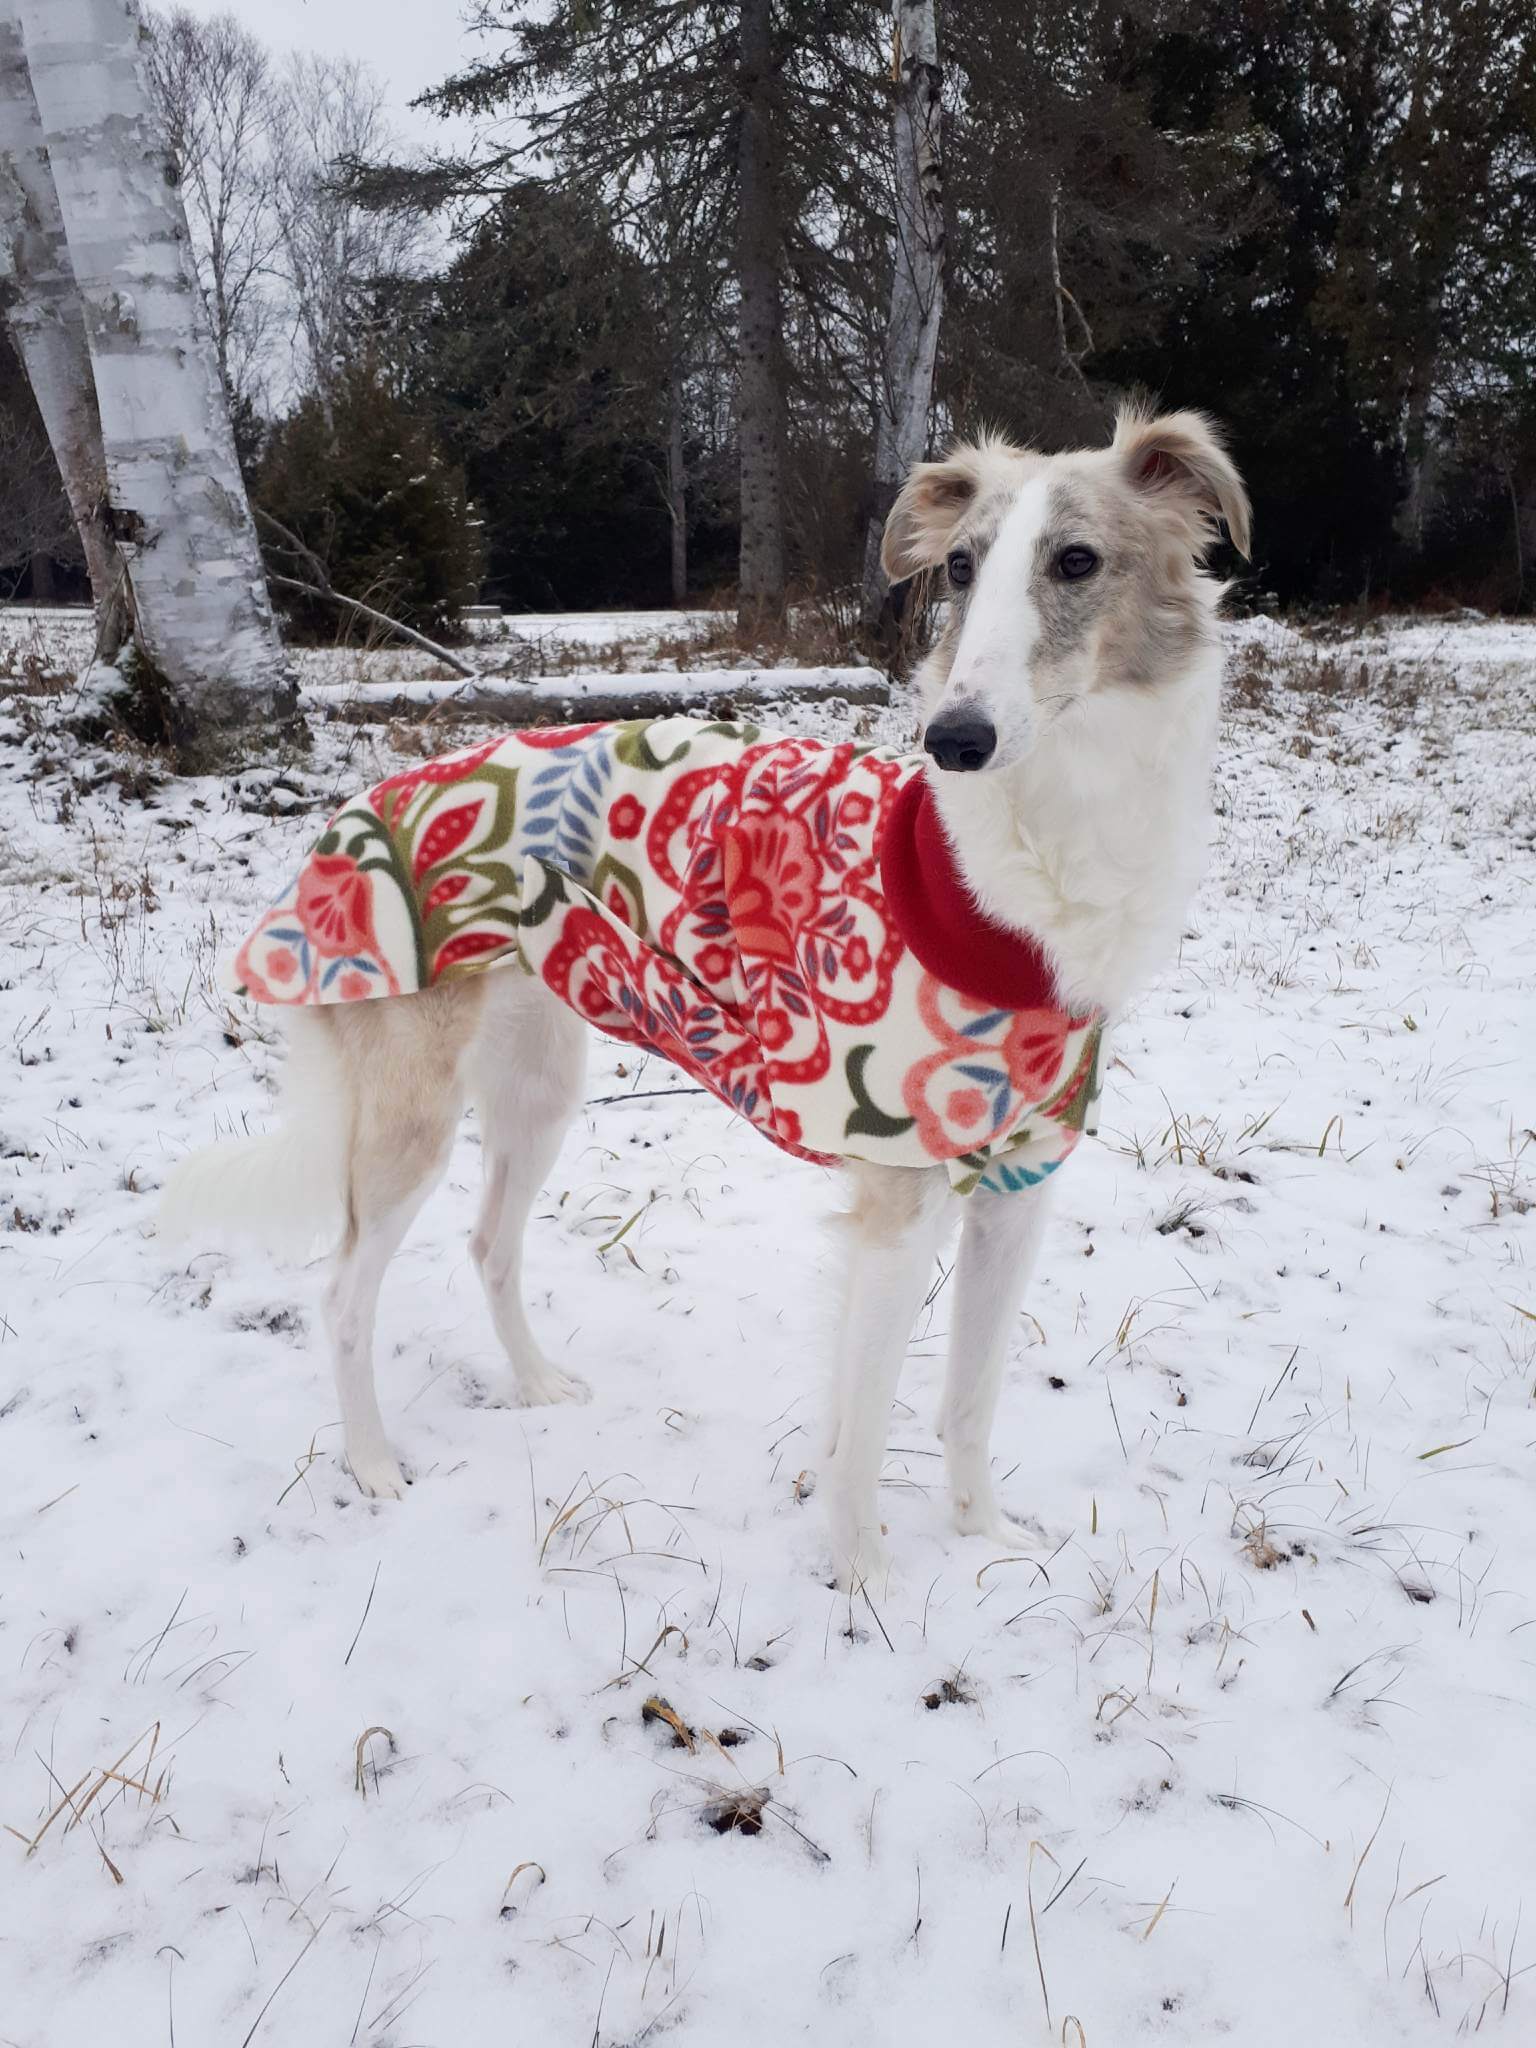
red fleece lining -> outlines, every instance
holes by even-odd
[[[1060,1008],[1050,966],[1038,942],[988,917],[979,907],[961,873],[923,773],[910,779],[897,794],[882,834],[878,861],[887,908],[904,941],[922,966],[950,988],[989,1006],[1017,1011]]]

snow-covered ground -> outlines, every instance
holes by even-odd
[[[1043,1273],[1023,1318],[995,1441],[1001,1495],[1042,1529],[1036,1554],[1010,1558],[948,1532],[932,1421],[951,1297],[942,1272],[914,1343],[885,1473],[895,1576],[853,1602],[830,1591],[807,1471],[828,1321],[834,1180],[777,1154],[661,1067],[595,1047],[588,1096],[531,1230],[532,1313],[550,1354],[592,1378],[591,1407],[515,1412],[465,1249],[477,1173],[474,1129],[385,1287],[379,1350],[384,1409],[415,1484],[403,1505],[362,1501],[344,1471],[316,1320],[317,1273],[155,1241],[153,1190],[188,1145],[267,1119],[277,1056],[265,1018],[225,1007],[212,972],[317,824],[273,807],[331,800],[397,764],[378,729],[328,725],[299,769],[125,795],[94,756],[49,769],[12,744],[0,793],[0,1459],[0,1984],[0,2040],[26,2048],[537,2043],[543,2048],[945,2043],[1363,2048],[1536,2036],[1536,1277],[1536,944],[1531,760],[1536,631],[1464,624],[1313,643],[1266,624],[1234,633],[1236,682],[1220,765],[1221,841],[1181,956],[1119,1035],[1102,1136],[1064,1174]],[[897,733],[903,714],[814,707],[796,720]]]
[[[518,668],[558,671],[577,665],[630,668],[657,659],[660,649],[672,650],[664,666],[676,667],[676,652],[707,642],[729,624],[728,614],[702,610],[560,614],[508,614],[496,619],[472,618],[469,658],[492,669],[516,655]],[[0,649],[17,663],[30,658],[49,671],[76,673],[89,661],[94,643],[93,618],[87,607],[0,605]],[[395,644],[371,644],[354,632],[338,646],[294,649],[292,657],[302,683],[311,688],[402,682],[422,677],[424,658],[419,649]],[[426,659],[429,670],[443,677],[452,673]]]

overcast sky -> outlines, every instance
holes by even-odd
[[[432,148],[465,143],[472,132],[468,124],[448,125],[408,105],[413,97],[460,69],[485,48],[483,38],[469,36],[462,26],[463,0],[179,0],[198,16],[231,13],[277,53],[296,48],[331,56],[358,56],[367,62],[387,83],[392,121],[407,141]]]

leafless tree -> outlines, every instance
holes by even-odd
[[[272,264],[282,242],[274,200],[274,166],[270,144],[274,98],[272,68],[264,45],[230,13],[203,19],[182,7],[151,19],[151,74],[165,122],[193,238],[221,375],[233,398],[256,398],[275,319]]]
[[[421,233],[417,216],[403,209],[366,209],[356,203],[340,174],[342,165],[381,160],[397,146],[385,117],[383,84],[363,61],[296,53],[277,76],[271,115],[272,203],[279,241],[277,261],[283,276],[294,343],[297,387],[316,392],[324,400],[339,368],[368,340],[372,313],[368,288],[417,268]]]

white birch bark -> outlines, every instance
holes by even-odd
[[[201,299],[175,170],[152,102],[146,37],[135,0],[13,0],[48,150],[91,352],[116,538],[129,567],[138,641],[199,729],[288,712],[296,699],[271,612],[256,535],[236,457],[225,395]]]
[[[7,322],[43,421],[82,545],[97,611],[97,647],[104,659],[115,658],[127,624],[123,570],[106,520],[106,473],[95,390],[83,316],[39,116],[26,63],[15,0],[0,0],[0,286]]]
[[[866,539],[861,616],[868,627],[879,623],[885,598],[885,581],[880,562],[880,542],[886,515],[909,468],[925,454],[943,301],[944,233],[940,148],[941,84],[935,0],[893,0],[897,94],[893,120],[895,175],[895,258],[877,426],[872,517]]]

